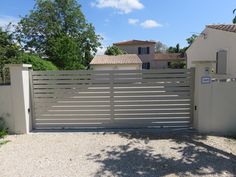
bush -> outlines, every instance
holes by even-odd
[[[41,71],[48,70],[58,70],[58,69],[52,62],[48,61],[45,60],[36,55],[23,53],[23,54],[20,55],[19,60],[22,62],[20,63],[28,64],[32,64],[32,66],[33,70],[37,71],[37,70]]]
[[[0,138],[2,138],[8,134],[8,132],[3,118],[0,117]]]

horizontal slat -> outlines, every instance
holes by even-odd
[[[49,84],[51,85],[33,85],[34,90],[35,89],[42,88],[50,88],[59,89],[63,88],[70,89],[84,89],[82,88],[88,89],[86,88],[91,89],[101,87],[101,88],[105,87],[109,87],[111,85],[107,85],[96,83],[87,83],[81,84],[83,83],[77,84],[72,83],[72,84],[55,85]],[[133,84],[128,83],[120,85],[118,84],[113,84],[114,88],[125,87],[136,87],[153,86],[190,86],[190,82],[189,81],[185,81],[185,82],[174,83],[172,82],[168,83],[164,82],[157,83],[151,82],[153,83],[144,83],[146,84],[138,83],[131,83]]]
[[[75,128],[76,129],[87,128],[91,129],[96,128],[143,128],[147,127],[148,128],[160,126],[158,127],[172,127],[172,126],[176,128],[179,127],[188,127],[191,125],[187,122],[181,123],[175,124],[177,123],[171,123],[162,122],[158,123],[149,125],[151,124],[106,124],[100,123],[80,124],[69,123],[67,124],[53,124],[55,123],[49,124],[50,123],[44,124],[39,124],[35,125],[35,129],[47,129],[45,128],[52,129],[57,129],[55,128],[62,129],[71,129]]]
[[[92,118],[109,118],[112,117],[108,114],[96,114],[98,115],[94,114],[72,114],[74,115],[65,114],[61,115],[63,114],[52,114],[54,115],[49,114],[41,115],[43,114],[39,115],[35,115],[35,119],[52,118],[50,119],[55,118],[61,118],[65,119],[74,118],[89,118],[87,119]]]
[[[139,114],[141,115],[136,114],[128,115],[129,114],[123,115],[118,114],[120,115],[116,114],[117,115],[114,115],[115,120],[117,118],[151,118],[149,117],[153,118],[156,117],[154,118],[169,117],[173,118],[182,117],[188,117],[189,115],[190,114],[185,114],[179,113],[181,114]]]
[[[90,101],[94,102],[99,101],[108,101],[111,99],[109,98],[62,98],[58,99],[52,98],[34,98],[34,101],[37,102],[52,102],[57,103],[58,101],[61,102],[69,101],[71,102],[75,101],[73,102],[86,101]]]
[[[157,70],[109,70],[111,71],[106,70],[102,71],[86,70],[77,70],[73,71],[67,70],[69,71],[63,70],[65,71],[31,71],[32,75],[53,75],[76,74],[80,74],[85,73],[92,74],[97,73],[95,74],[102,73],[117,74],[122,73],[120,74],[133,73],[190,73],[190,70],[186,69],[159,69]]]
[[[182,99],[190,99],[190,96],[176,96],[170,95],[172,96],[166,95],[162,95],[159,97],[153,97],[155,96],[151,97],[127,97],[129,96],[125,97],[114,97],[114,100],[117,101],[126,101],[130,100],[129,101],[133,100],[146,101],[159,101],[164,100],[169,101],[179,99],[179,100]]]
[[[35,123],[56,123],[54,124],[61,123],[85,123],[100,122],[113,124],[115,123],[119,124],[120,123],[134,123],[133,121],[134,119],[117,119],[112,122],[111,121],[110,119],[102,118],[98,119],[63,119],[37,119]],[[191,119],[181,118],[172,119],[174,118],[168,119],[159,118],[155,119],[151,118],[152,119],[135,119],[136,121],[135,123],[142,123],[142,124],[164,122],[170,122],[182,121],[189,122],[190,120]]]
[[[86,88],[70,89],[63,89],[59,88],[57,89],[34,89],[34,93],[58,93],[62,94],[63,93],[68,94],[68,93],[72,94],[73,93],[90,92],[101,93],[110,92],[110,88],[102,88],[90,89]],[[119,91],[154,91],[175,91],[184,90],[188,91],[192,88],[188,87],[166,87],[160,86],[162,87],[150,87],[142,88],[136,87],[131,88],[129,87],[119,87],[113,88],[114,90],[114,92]]]
[[[179,109],[175,108],[171,109],[162,109],[164,108],[156,109],[145,109],[141,108],[143,109],[139,108],[141,109],[114,109],[114,113],[117,114],[124,114],[135,113],[139,114],[138,113],[142,114],[143,112],[143,114],[148,113],[183,113],[191,111],[188,109],[190,108],[182,108],[181,111],[179,107]]]

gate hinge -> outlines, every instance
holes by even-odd
[[[28,113],[30,113],[31,109],[29,107],[28,109]]]
[[[194,110],[195,108],[195,112],[197,110],[197,106],[195,106]]]

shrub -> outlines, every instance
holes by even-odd
[[[8,132],[6,126],[6,125],[3,118],[0,117],[0,138],[2,138],[8,134]]]
[[[22,62],[20,63],[28,64],[32,64],[32,66],[33,70],[37,71],[38,70],[42,71],[45,70],[58,70],[58,68],[51,62],[43,59],[36,55],[32,54],[31,54],[24,53],[20,55],[19,60]]]

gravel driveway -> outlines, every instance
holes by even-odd
[[[147,177],[158,176],[236,176],[236,141],[231,139],[220,137],[197,135],[181,134],[177,136],[173,134],[165,135],[164,134],[156,135],[149,133],[115,133],[36,133],[28,135],[12,135],[7,137],[8,143],[0,147],[0,177],[69,177],[106,176],[129,177],[143,176]]]

